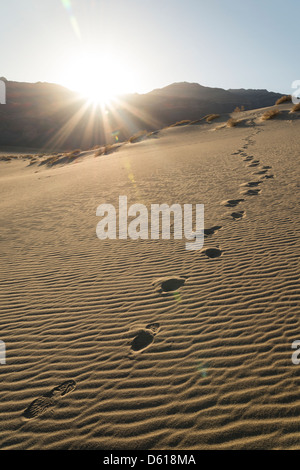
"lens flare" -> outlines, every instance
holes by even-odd
[[[204,363],[199,363],[197,366],[197,368],[200,373],[202,377],[202,378],[206,378],[208,375],[208,365]]]
[[[76,36],[80,39],[81,39],[81,35],[78,23],[73,11],[71,0],[61,0],[63,6],[69,15],[70,19],[71,25],[74,31]]]
[[[112,136],[117,143],[119,141],[119,137],[120,131],[118,130],[113,132],[112,131]]]

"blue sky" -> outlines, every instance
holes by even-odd
[[[87,88],[91,76],[106,76],[106,84],[114,81],[115,89],[124,80],[120,92],[145,92],[175,82],[186,81],[225,88],[263,88],[290,94],[292,81],[300,79],[298,22],[300,17],[300,0],[83,0],[1,0],[0,61],[0,75],[10,80],[33,82],[42,81],[58,83],[72,87],[85,80]],[[85,54],[89,56],[89,61],[84,61]]]

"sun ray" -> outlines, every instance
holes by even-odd
[[[62,148],[62,147],[83,117],[88,107],[88,103],[86,101],[75,114],[71,116],[69,120],[65,124],[47,143],[44,148]]]

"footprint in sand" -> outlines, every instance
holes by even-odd
[[[64,382],[58,386],[54,387],[51,391],[33,401],[24,412],[23,415],[26,419],[32,419],[38,417],[44,413],[50,408],[54,407],[58,399],[68,394],[73,391],[76,387],[76,383],[73,379],[68,381]]]
[[[52,398],[49,398],[45,396],[43,396],[33,401],[25,411],[23,415],[26,419],[32,419],[37,417],[41,415],[47,411],[50,408],[54,406],[55,402]]]
[[[253,160],[254,157],[252,156],[247,156],[248,157],[244,158],[244,161],[248,162]]]
[[[222,255],[222,251],[218,248],[209,248],[201,250],[207,257],[212,258],[218,258]]]
[[[266,174],[262,176],[262,179],[273,179],[274,178],[274,174]]]
[[[244,201],[244,199],[233,199],[225,201],[224,201],[220,204],[225,206],[228,207],[234,207],[238,205],[239,203]]]
[[[250,182],[241,184],[240,186],[243,187],[256,187],[260,185],[261,183],[262,185],[262,181],[252,181]]]
[[[212,235],[216,232],[222,228],[222,226],[213,226],[213,227],[206,229],[204,229],[204,237],[207,237]]]
[[[186,278],[182,277],[172,277],[168,278],[164,278],[156,280],[154,283],[157,287],[158,288],[160,293],[164,292],[165,293],[176,291],[185,284],[186,280]]]
[[[262,170],[252,173],[255,175],[263,175],[267,173],[269,171],[265,169],[266,170]]]
[[[255,167],[259,166],[260,163],[259,160],[254,160],[249,164],[246,166],[251,167]]]
[[[153,334],[155,334],[159,331],[160,327],[160,324],[157,322],[153,323],[151,323],[146,326],[146,329],[152,331]]]
[[[239,220],[243,218],[244,216],[245,218],[245,211],[236,211],[238,212],[233,212],[230,214],[231,216],[234,220]]]
[[[132,351],[137,352],[143,351],[147,348],[153,343],[155,335],[157,334],[160,328],[160,324],[158,323],[152,323],[148,325],[136,335],[131,344],[131,347]]]
[[[261,191],[261,189],[248,189],[250,190],[243,191],[242,194],[249,196],[253,196],[258,195]]]

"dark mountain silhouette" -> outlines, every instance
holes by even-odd
[[[42,148],[64,150],[75,148],[87,149],[97,145],[114,142],[117,136],[120,141],[127,139],[135,133],[141,130],[153,131],[182,120],[196,120],[210,113],[230,113],[238,106],[244,106],[246,110],[273,105],[278,98],[283,95],[265,90],[227,90],[202,86],[196,83],[176,83],[146,94],[133,94],[120,97],[104,111],[89,104],[75,93],[59,85],[44,83],[35,84],[6,81],[6,105],[0,105],[0,147]]]

